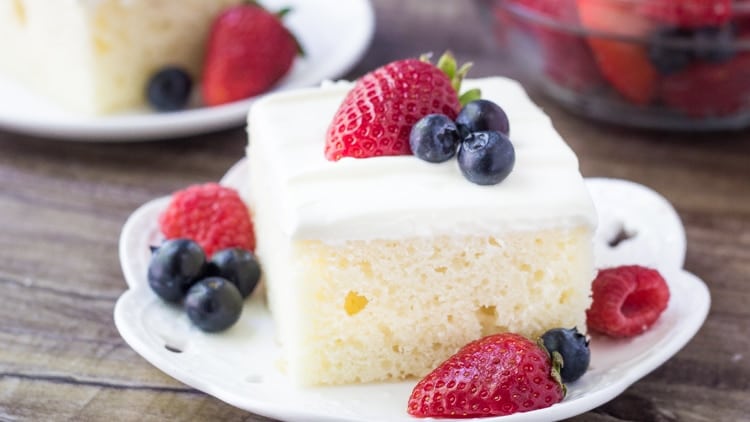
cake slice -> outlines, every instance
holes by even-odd
[[[20,82],[34,92],[48,97],[68,110],[88,114],[109,113],[146,105],[145,92],[147,81],[154,72],[168,64],[184,67],[197,81],[202,65],[205,45],[211,23],[221,10],[242,0],[53,0],[4,0],[0,5],[0,72]]]
[[[516,158],[514,171],[499,185],[481,186],[470,183],[462,175],[455,160],[433,165],[410,155],[328,161],[323,154],[326,129],[352,84],[342,83],[268,96],[254,104],[249,115],[249,187],[246,193],[253,213],[257,240],[257,255],[263,264],[268,298],[288,374],[297,384],[312,385],[380,381],[423,376],[466,343],[494,332],[511,331],[533,337],[552,327],[577,327],[584,331],[593,270],[592,236],[596,225],[595,211],[578,168],[578,159],[553,128],[548,117],[530,101],[519,84],[502,77],[464,81],[466,88],[481,88],[484,97],[501,105],[509,116]]]

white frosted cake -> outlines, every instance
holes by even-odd
[[[34,92],[48,97],[68,110],[90,114],[109,113],[146,104],[145,89],[149,77],[160,68],[170,64],[184,67],[196,80],[202,66],[205,45],[211,23],[222,9],[242,0],[2,0],[0,6],[0,73],[20,82]]]
[[[584,331],[593,270],[592,237],[596,222],[595,212],[578,167],[578,159],[553,128],[548,117],[530,101],[519,84],[501,77],[464,81],[465,88],[481,87],[483,97],[503,106],[509,116],[516,155],[515,169],[505,181],[493,186],[479,186],[465,180],[454,159],[437,165],[409,155],[329,161],[323,156],[326,128],[351,85],[344,83],[268,96],[254,104],[249,115],[249,195],[257,239],[257,254],[264,268],[268,298],[289,376],[298,384],[309,385],[380,381],[424,375],[466,343],[493,332],[510,331],[532,336],[554,327],[577,327]]]

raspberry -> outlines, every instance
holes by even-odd
[[[591,308],[587,310],[587,326],[591,329],[613,337],[630,337],[643,333],[654,324],[667,306],[670,294],[668,286],[658,271],[640,266],[632,265],[600,270],[592,285],[593,300]]]
[[[189,238],[198,243],[204,250],[208,258],[216,251],[233,247],[237,247],[253,251],[255,247],[255,241],[253,227],[248,209],[236,190],[221,186],[215,183],[208,183],[201,185],[194,185],[174,193],[167,208],[159,217],[159,223],[161,231],[167,239],[180,238]]]

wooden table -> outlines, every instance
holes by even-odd
[[[112,320],[114,302],[126,288],[118,262],[117,245],[120,228],[129,214],[143,202],[193,183],[218,180],[243,154],[246,138],[243,128],[174,141],[127,144],[97,144],[53,141],[0,132],[0,389],[0,420],[265,420],[232,407],[177,382],[150,365],[123,342]],[[576,421],[750,421],[750,196],[750,132],[696,136],[658,134],[597,125],[569,114],[541,97],[535,96],[579,156],[585,176],[609,176],[630,179],[658,190],[673,203],[687,226],[688,245],[687,269],[703,278],[710,286],[713,302],[710,314],[702,330],[680,353],[611,402],[580,417]],[[476,63],[473,75],[513,74],[505,55],[499,54],[472,3],[447,0],[375,0],[378,28],[372,47],[349,76],[354,77],[390,60],[451,47],[461,61],[472,60]]]

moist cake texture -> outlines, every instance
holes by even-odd
[[[595,212],[578,168],[578,159],[517,83],[500,77],[465,81],[466,89],[480,87],[484,97],[504,107],[509,117],[516,156],[515,169],[505,181],[495,186],[478,186],[465,180],[454,160],[432,165],[411,155],[326,161],[323,152],[326,129],[351,84],[346,83],[271,95],[255,103],[249,115],[249,187],[246,193],[253,213],[257,242],[256,252],[263,266],[268,297],[288,374],[297,384],[310,385],[381,381],[423,376],[466,343],[485,335],[508,330],[533,337],[553,327],[577,327],[584,332],[593,270],[592,237],[596,222]]]
[[[0,5],[0,73],[16,80],[38,94],[46,96],[70,111],[88,114],[109,113],[146,105],[145,86],[151,75],[166,65],[183,66],[197,81],[202,65],[205,47],[211,22],[221,10],[242,0],[3,0]]]

